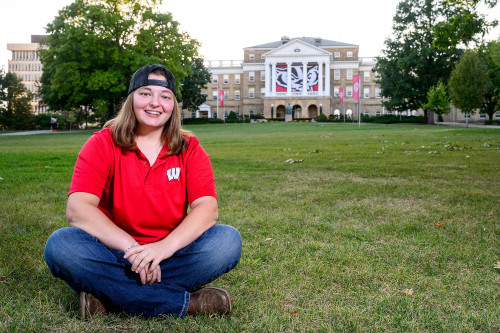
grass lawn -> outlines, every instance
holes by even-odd
[[[229,289],[234,302],[232,315],[211,318],[203,317],[176,318],[162,317],[148,319],[121,314],[100,316],[84,322],[78,318],[79,298],[61,281],[51,276],[43,260],[43,250],[46,239],[54,230],[67,225],[64,212],[73,167],[79,150],[91,132],[0,137],[0,331],[29,331],[94,332],[113,331],[154,332],[162,331],[181,332],[500,332],[500,241],[500,130],[410,125],[357,125],[268,123],[190,126],[212,159],[219,199],[219,222],[232,225],[239,229],[243,238],[243,255],[239,266],[212,284]]]

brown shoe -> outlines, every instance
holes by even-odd
[[[189,315],[194,315],[203,314],[207,315],[222,314],[226,314],[230,312],[232,308],[231,304],[231,300],[229,294],[225,289],[214,287],[207,287],[191,293],[189,306],[187,313]]]
[[[106,309],[102,303],[95,297],[91,293],[80,292],[80,315],[82,319],[87,319],[99,314],[105,314],[107,313]]]

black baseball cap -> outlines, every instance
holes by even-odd
[[[162,65],[158,64],[144,66],[136,71],[132,77],[128,90],[128,94],[132,93],[135,90],[143,86],[152,85],[160,86],[165,87],[171,90],[176,97],[176,85],[175,78],[171,71],[170,71]],[[152,80],[148,79],[149,74],[157,69],[161,69],[164,73],[166,80]]]

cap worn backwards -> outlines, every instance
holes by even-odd
[[[176,97],[176,87],[175,78],[171,71],[170,71],[162,65],[158,64],[144,66],[136,71],[132,77],[128,90],[128,94],[143,86],[152,85],[165,87],[171,90]],[[157,69],[161,69],[164,73],[166,80],[148,79],[149,74]]]

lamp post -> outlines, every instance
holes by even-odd
[[[322,113],[322,104],[320,104],[320,116]]]

